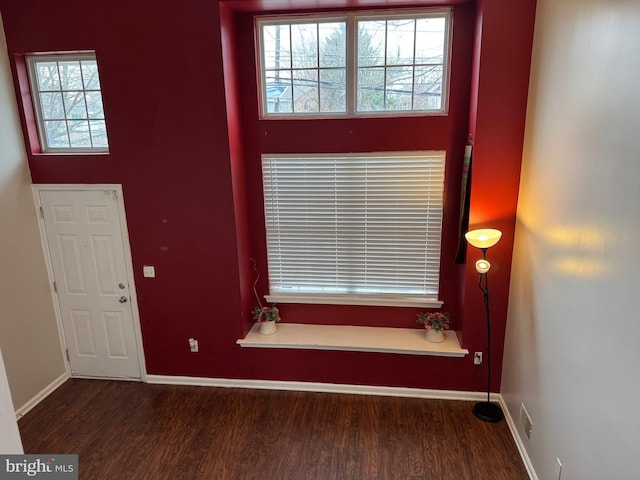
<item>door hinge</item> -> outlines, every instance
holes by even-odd
[[[42,206],[39,206],[39,209],[41,218],[45,219],[44,218],[44,211]]]
[[[70,363],[70,358],[69,351],[70,350],[66,349],[66,357],[68,362]]]
[[[54,279],[53,284],[53,289],[55,293],[58,293],[56,281]]]
[[[112,196],[113,200],[118,200],[118,194],[116,190],[112,190]]]

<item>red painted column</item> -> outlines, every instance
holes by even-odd
[[[470,130],[474,148],[473,153],[470,220],[470,228],[496,228],[504,232],[501,241],[489,250],[487,255],[492,265],[489,275],[492,310],[491,316],[492,324],[492,391],[499,391],[502,367],[502,361],[514,233],[525,123],[536,0],[478,0],[476,7],[476,33],[472,79],[472,94],[470,114]],[[478,287],[478,275],[475,270],[475,262],[483,253],[470,246],[467,251],[463,306],[464,322],[462,344],[472,352],[486,350],[486,326],[482,295]],[[478,378],[478,387],[485,385],[487,372],[483,370],[483,378]]]

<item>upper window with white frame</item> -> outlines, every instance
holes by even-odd
[[[27,57],[27,62],[34,106],[42,152],[85,152],[96,153],[108,151],[108,143],[98,69],[95,53],[83,53],[82,54],[48,55],[36,55]]]
[[[351,13],[339,15],[326,14],[270,17],[257,18],[261,107],[262,118],[312,116],[349,116],[383,114],[445,113],[447,103],[448,56],[450,39],[451,9],[411,11],[409,12]]]

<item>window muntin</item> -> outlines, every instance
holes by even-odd
[[[340,17],[316,15],[307,16],[263,17],[257,20],[260,81],[261,111],[263,117],[332,116],[384,114],[443,113],[446,108],[450,16],[450,9],[407,12],[401,15],[384,12],[372,14],[351,13]]]
[[[440,306],[438,301],[445,151],[344,154],[263,155],[262,160],[270,294],[270,301],[289,302]]]
[[[27,60],[36,117],[43,152],[108,152],[108,141],[97,62],[94,54],[82,54],[29,56]]]

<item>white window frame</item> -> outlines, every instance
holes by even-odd
[[[265,297],[269,302],[317,304],[370,305],[439,308],[444,303],[439,299],[442,222],[444,206],[444,175],[446,151],[421,151],[417,152],[396,152],[316,154],[262,154],[265,219],[269,276],[269,294]],[[375,211],[358,219],[373,222],[374,228],[353,229],[350,218],[352,210],[345,215],[336,212],[349,210],[354,201],[353,196],[346,204],[336,198],[361,194],[374,195],[370,204]],[[300,288],[295,282],[308,283],[310,278],[341,276],[347,265],[338,263],[348,255],[348,271],[356,266],[357,272],[325,288],[322,281],[316,285]],[[349,179],[349,186],[338,193],[331,193],[331,167],[336,162],[336,172],[343,168],[346,175],[356,175]],[[381,161],[387,169],[395,157],[400,163],[396,197],[387,183],[392,175],[374,171]],[[381,210],[380,200],[390,195],[389,206],[395,198],[408,198],[397,208],[415,211],[399,221],[396,213]],[[377,291],[381,268],[384,278],[399,282],[387,292]],[[400,267],[389,259],[390,255],[378,253],[399,246],[399,257],[406,267]],[[408,230],[408,234],[396,244],[385,244],[399,229]],[[336,231],[335,237],[315,241],[317,231]],[[349,159],[362,159],[368,173],[362,176],[362,167],[352,168]],[[353,248],[353,238],[365,241],[364,254],[360,245]],[[308,226],[307,208],[314,212],[314,222]],[[425,192],[416,191],[416,185],[429,185]],[[354,186],[353,179],[363,179],[362,187]],[[317,216],[319,205],[330,205]],[[367,257],[375,267],[363,266]],[[414,165],[425,159],[422,170]],[[322,204],[314,203],[319,198],[329,199]],[[415,216],[425,220],[421,225],[416,223]],[[305,163],[306,172],[297,166]],[[325,180],[319,188],[317,179]],[[278,182],[285,186],[278,191]],[[304,263],[304,273],[298,273]],[[366,240],[370,235],[372,247]],[[411,288],[404,286],[415,281]],[[302,251],[315,243],[309,251]],[[307,171],[319,176],[308,176]],[[343,181],[348,178],[335,176]]]
[[[40,98],[40,91],[38,83],[37,73],[35,69],[37,63],[52,61],[58,62],[63,61],[81,61],[85,60],[97,61],[95,52],[83,52],[81,53],[47,54],[39,54],[26,56],[26,61],[33,105],[40,145],[42,153],[81,154],[101,154],[109,152],[109,147],[50,147],[47,140]],[[103,116],[102,120],[106,123],[103,104]],[[99,91],[102,93],[102,85],[101,82]],[[82,92],[90,91],[83,88]]]
[[[450,56],[452,37],[452,7],[445,8],[433,8],[369,11],[364,11],[266,16],[258,16],[255,21],[258,78],[259,118],[266,119],[346,118],[425,116],[442,116],[448,114],[449,96]],[[357,48],[357,21],[429,18],[431,17],[444,17],[445,21],[441,108],[428,110],[400,110],[356,111],[357,94]],[[336,22],[346,21],[346,112],[302,112],[268,113],[265,87],[265,64],[262,34],[262,25]]]

